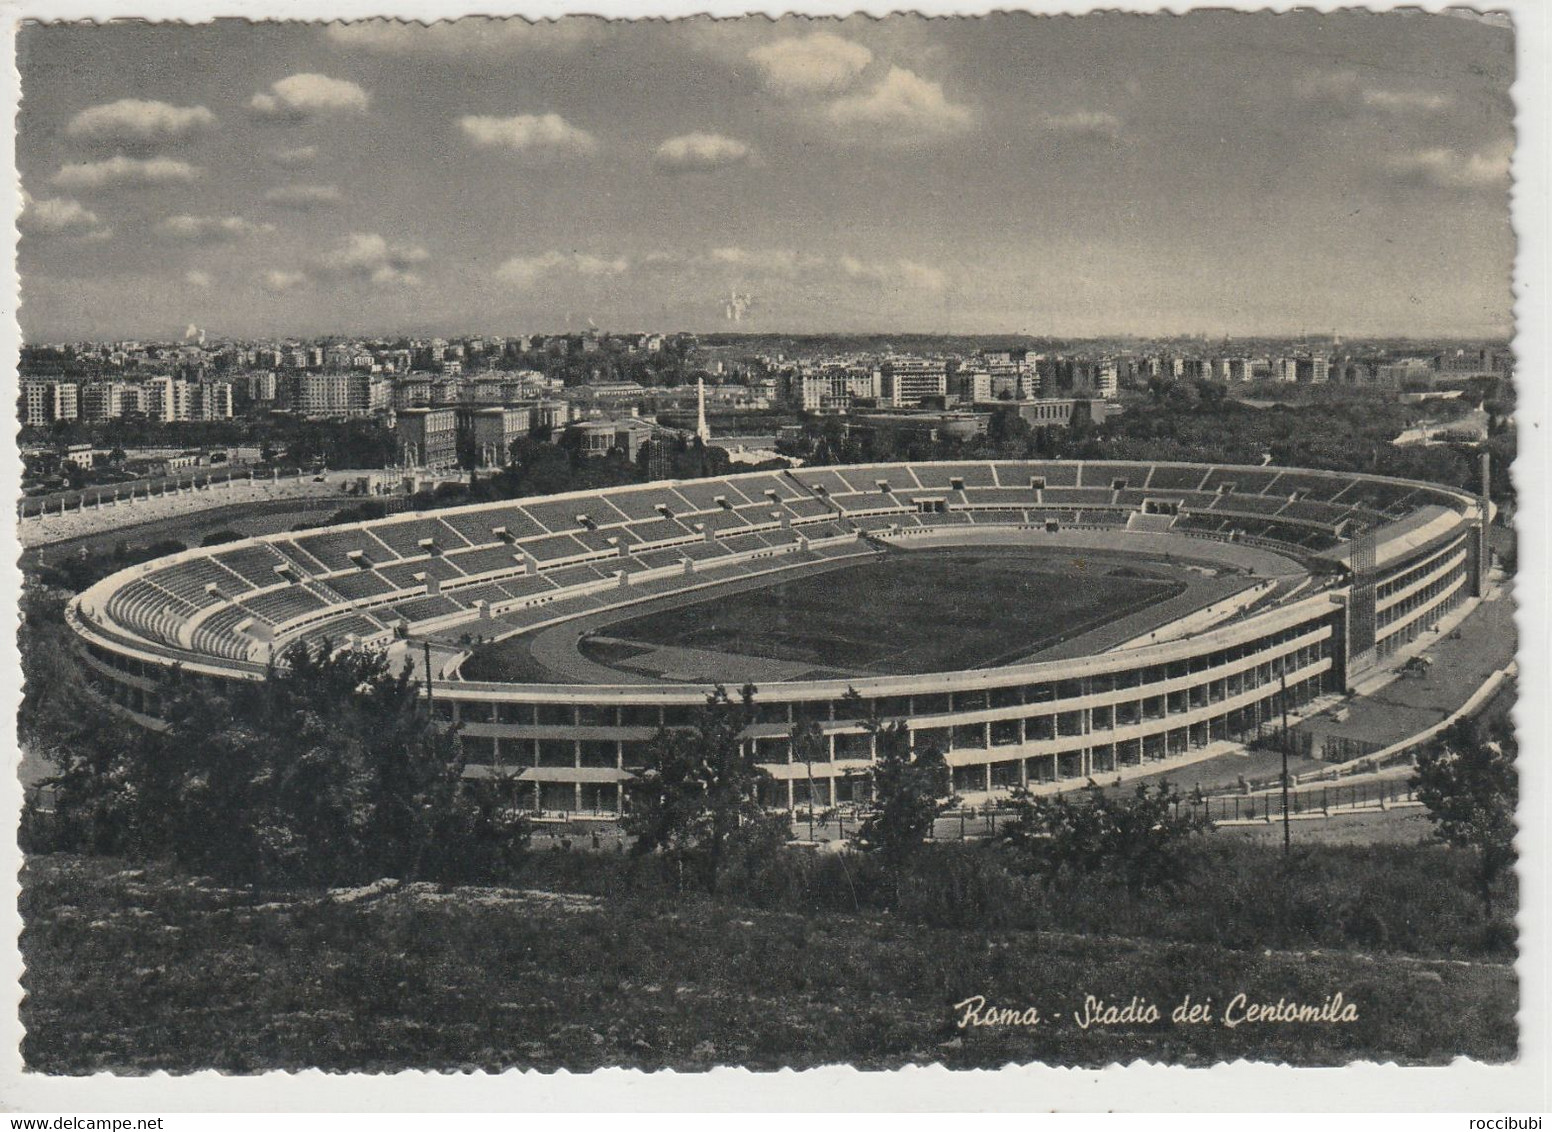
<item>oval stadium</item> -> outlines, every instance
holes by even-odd
[[[869,465],[769,471],[498,502],[252,539],[182,553],[116,573],[74,599],[67,614],[91,670],[123,713],[155,726],[159,674],[173,666],[202,681],[254,680],[297,641],[386,650],[430,666],[432,710],[459,726],[470,775],[512,774],[531,786],[533,808],[554,813],[618,813],[657,729],[688,722],[713,685],[758,687],[749,749],[772,776],[772,808],[863,801],[869,792],[870,717],[907,720],[915,742],[945,749],[958,795],[979,802],[1019,788],[1139,773],[1235,749],[1274,725],[1278,710],[1351,688],[1369,667],[1484,592],[1486,497],[1420,482],[1307,470],[1139,462],[1016,461]],[[792,728],[811,721],[824,737],[818,751],[797,762]]]

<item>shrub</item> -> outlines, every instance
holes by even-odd
[[[1190,807],[1180,808],[1178,795],[1165,782],[1153,789],[1141,784],[1130,797],[1112,795],[1093,785],[1079,793],[1035,798],[1026,791],[1016,797],[1020,817],[1000,834],[1015,869],[1042,877],[1048,885],[1062,887],[1081,882],[1120,881],[1132,895],[1151,889],[1176,889],[1186,882],[1191,872],[1193,840],[1212,827],[1207,818]]]

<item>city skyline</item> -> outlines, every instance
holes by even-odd
[[[219,338],[576,330],[588,325],[797,333],[1293,336],[1496,338],[1511,332],[1513,238],[1508,211],[1513,38],[1506,26],[1451,16],[1197,13],[1187,17],[700,21],[660,24],[461,22],[455,25],[28,26],[21,32],[18,161],[29,203],[21,221],[22,328],[28,341],[171,337],[191,323]]]

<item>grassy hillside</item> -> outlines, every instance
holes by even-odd
[[[670,1067],[695,1070],[730,1063],[768,1070],[843,1062],[874,1068],[940,1061],[956,1069],[1035,1061],[1086,1066],[1142,1058],[1190,1065],[1242,1058],[1335,1065],[1357,1058],[1441,1064],[1460,1054],[1493,1062],[1513,1058],[1518,986],[1509,962],[1341,951],[1234,950],[1206,943],[1009,928],[930,927],[886,914],[776,911],[654,891],[604,896],[509,889],[387,885],[354,892],[257,893],[223,888],[160,868],[132,869],[115,860],[56,855],[32,858],[23,875],[26,1061],[31,1070],[56,1074],[319,1067],[330,1070]],[[1296,1001],[1317,1006],[1337,991],[1358,1008],[1356,1022],[1221,1025],[1222,1008],[1240,991],[1256,1002]],[[1158,1023],[1080,1027],[1073,1017],[1091,995],[1119,1007],[1145,997],[1164,1015]],[[955,1005],[975,994],[993,1006],[1040,1011],[1036,1026],[958,1027]],[[1169,1011],[1187,995],[1213,1003],[1208,1024],[1172,1024]]]

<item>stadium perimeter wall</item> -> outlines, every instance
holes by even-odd
[[[1026,784],[1092,777],[1171,758],[1218,744],[1250,741],[1275,724],[1283,709],[1351,685],[1365,666],[1419,635],[1479,590],[1480,555],[1473,552],[1482,518],[1470,497],[1457,497],[1454,522],[1434,523],[1439,532],[1384,555],[1373,578],[1374,645],[1356,660],[1351,648],[1353,575],[1327,571],[1319,588],[1176,639],[1050,663],[910,677],[775,683],[762,687],[745,740],[772,777],[772,806],[833,805],[866,798],[873,753],[862,716],[907,720],[915,742],[945,749],[959,793],[999,793]],[[434,683],[434,711],[459,726],[475,774],[511,774],[532,787],[534,808],[549,812],[615,813],[626,803],[628,785],[658,727],[688,724],[708,689],[698,686],[517,685],[444,680]],[[199,680],[253,679],[263,668],[141,640],[101,616],[109,596],[151,565],[108,580],[69,610],[91,670],[123,711],[147,725],[156,725],[158,677],[175,663]],[[1211,545],[1234,539],[1153,529],[1132,538],[1112,526],[1086,534],[1075,524],[1053,529],[1034,506],[1023,509],[1024,523],[976,523],[922,534],[877,527],[795,544],[794,557],[864,538],[906,538],[942,544],[998,528],[998,539],[1098,540],[1209,558]],[[789,730],[811,720],[825,737],[822,759],[794,763]],[[860,526],[844,508],[831,503],[822,521]],[[681,575],[699,581],[698,564],[687,559]],[[1402,484],[1408,488],[1444,495],[1436,486]],[[862,701],[853,705],[843,698],[854,686]],[[1156,466],[1138,465],[1139,477],[1152,477]],[[473,622],[490,611],[476,608],[463,618]],[[461,618],[444,614],[434,622],[455,625]],[[675,569],[642,572],[661,580]],[[902,466],[881,473],[903,477]]]

